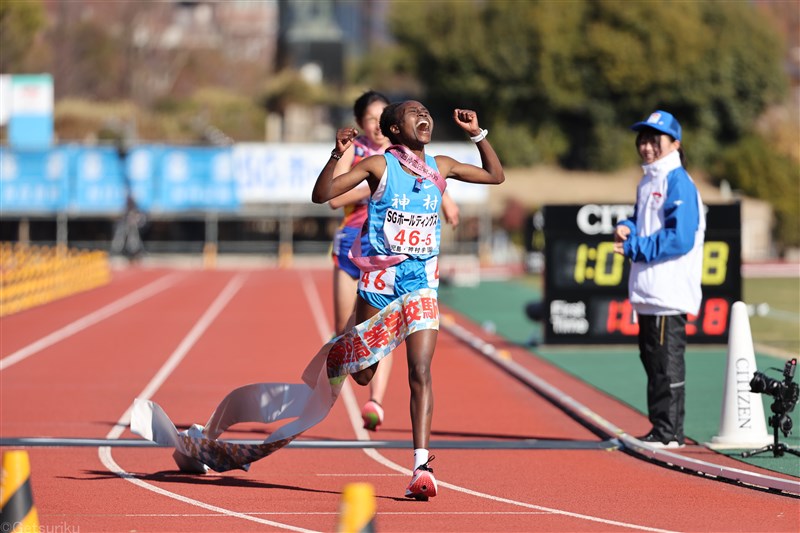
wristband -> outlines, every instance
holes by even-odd
[[[482,129],[479,134],[475,136],[471,136],[470,138],[473,142],[477,143],[485,139],[488,134],[488,130],[484,129]]]
[[[340,160],[343,154],[337,152],[335,148],[334,148],[331,153],[330,156],[335,160]]]

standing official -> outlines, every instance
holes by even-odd
[[[629,282],[629,297],[639,324],[638,340],[641,360],[647,375],[647,399],[649,419],[653,427],[641,440],[658,448],[678,448],[684,446],[685,360],[687,313],[696,315],[699,311],[702,297],[701,286],[705,217],[702,201],[696,186],[684,167],[681,125],[668,111],[654,111],[645,121],[635,123],[631,129],[637,132],[636,143],[644,174],[638,186],[635,210],[632,217],[620,223],[615,229],[615,251],[632,260]]]

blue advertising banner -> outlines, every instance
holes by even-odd
[[[216,211],[234,211],[247,204],[309,204],[314,181],[330,156],[330,144],[276,144],[246,143],[228,147],[195,147],[156,145],[141,145],[131,148],[123,159],[115,147],[66,145],[48,149],[24,149],[2,148],[2,214],[31,211],[50,212],[66,209],[73,214],[121,214],[129,189],[140,210],[157,212]],[[487,186],[451,181],[447,190],[457,202],[464,204],[483,204],[488,198]],[[430,154],[446,153],[461,161],[480,165],[479,154],[473,143],[431,144]]]
[[[156,208],[164,211],[199,210],[235,210],[240,206],[235,182],[231,170],[231,149],[222,148],[184,147],[182,148],[166,148],[159,160],[159,187],[155,204]]]
[[[164,148],[159,146],[139,146],[129,151],[123,167],[135,201],[140,210],[147,211],[153,208],[156,192],[156,176]]]
[[[93,148],[76,148],[74,156],[74,185],[71,189],[70,210],[86,213],[111,212],[122,212],[125,204],[126,191],[121,162],[116,149],[111,147],[97,147]]]
[[[60,211],[66,208],[68,196],[68,175],[69,171],[68,150],[63,148],[43,150],[10,150],[6,148],[0,148],[0,211],[4,215],[12,213],[51,213]]]

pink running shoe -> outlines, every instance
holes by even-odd
[[[382,424],[384,416],[384,411],[379,403],[371,399],[363,406],[361,415],[364,423],[364,428],[371,431],[376,431],[378,426]]]
[[[415,499],[421,501],[427,501],[429,497],[433,497],[437,495],[437,483],[429,464],[436,456],[431,456],[427,462],[414,470],[413,477],[406,490],[405,497]]]

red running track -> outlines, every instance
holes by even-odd
[[[432,439],[439,444],[470,441],[472,448],[433,450],[440,495],[425,503],[402,498],[412,460],[411,449],[315,448],[292,446],[252,465],[251,471],[189,475],[177,472],[169,450],[162,448],[90,446],[29,447],[34,498],[42,526],[52,531],[240,531],[335,531],[342,488],[348,483],[366,481],[374,485],[377,504],[376,531],[507,532],[552,531],[800,531],[800,500],[691,475],[642,461],[622,452],[600,449],[598,437],[446,332],[440,334],[433,370],[436,401]],[[0,347],[0,437],[138,438],[125,427],[132,399],[147,396],[159,403],[179,426],[204,422],[224,395],[236,386],[259,381],[297,382],[304,367],[331,331],[330,275],[327,270],[196,271],[157,269],[132,269],[116,272],[112,284],[0,320],[2,343]],[[297,442],[373,439],[411,442],[404,351],[399,349],[385,405],[388,417],[380,432],[368,434],[358,426],[358,408],[366,398],[366,390],[347,387],[328,418],[301,437]],[[636,412],[531,356],[514,354],[546,380],[633,434],[647,429],[647,421]],[[242,426],[223,437],[262,439],[263,427]],[[504,449],[494,443],[531,443],[530,449]],[[686,453],[710,453],[699,447]]]

